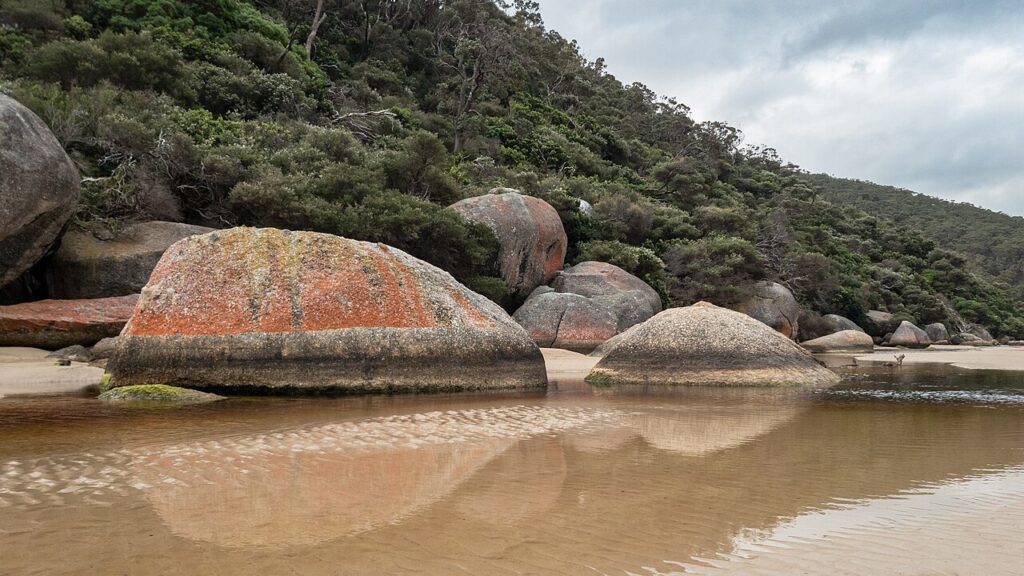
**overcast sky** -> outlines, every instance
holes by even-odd
[[[811,171],[874,181],[1024,216],[1024,0],[861,0],[849,1],[789,0],[539,0],[546,25],[570,39],[577,39],[588,59],[605,58],[609,71],[625,83],[640,81],[661,95],[673,96],[690,107],[697,120],[725,120],[745,133],[747,142],[775,147],[783,158]]]

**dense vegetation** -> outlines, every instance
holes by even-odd
[[[925,322],[981,321],[996,333],[1024,337],[1024,313],[1007,288],[970,271],[963,256],[943,248],[910,225],[826,201],[813,181],[767,148],[743,146],[741,132],[720,122],[695,122],[684,105],[637,84],[625,85],[606,72],[602,60],[586,61],[577,46],[542,25],[535,2],[520,0],[509,6],[486,0],[52,0],[1,0],[0,13],[0,88],[31,107],[49,124],[87,178],[76,224],[88,228],[115,228],[130,219],[173,219],[221,226],[245,223],[317,230],[393,244],[445,268],[476,289],[512,307],[493,276],[494,238],[486,228],[464,221],[445,206],[500,184],[544,198],[559,210],[570,238],[569,260],[601,259],[624,267],[651,282],[669,303],[684,305],[703,298],[727,305],[742,299],[756,280],[770,279],[785,283],[812,309],[858,318],[869,308],[883,308]],[[580,210],[580,198],[594,205],[591,214]]]
[[[1012,216],[961,202],[953,202],[902,189],[864,181],[836,178],[821,173],[807,176],[821,191],[823,198],[838,204],[853,206],[873,215],[889,219],[900,226],[916,230],[945,249],[961,252],[975,268],[1010,286],[1019,300],[1024,298],[1024,217]]]

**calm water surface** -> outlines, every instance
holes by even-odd
[[[842,388],[825,393],[799,393],[765,390],[593,390],[581,382],[555,382],[546,393],[528,395],[283,399],[239,399],[183,410],[127,410],[106,407],[91,399],[0,399],[0,574],[498,574],[1024,574],[1024,374],[885,367],[849,372]]]

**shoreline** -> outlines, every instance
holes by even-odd
[[[1024,347],[1003,346],[991,347],[971,347],[944,345],[934,345],[925,349],[877,348],[870,354],[861,354],[843,355],[854,358],[858,363],[881,364],[895,362],[896,355],[905,355],[903,361],[904,365],[911,364],[919,365],[930,364],[940,364],[968,370],[991,370],[1015,372],[1024,372]]]
[[[47,358],[48,350],[18,347],[0,347],[0,398],[62,395],[69,396],[87,396],[97,391],[104,370],[86,363],[72,362],[71,366],[57,366],[55,359]],[[859,363],[870,365],[893,363],[897,354],[905,355],[904,364],[922,365],[936,364],[971,370],[991,370],[1015,372],[1024,372],[1024,347],[1011,347],[1005,346],[980,348],[934,345],[927,349],[916,350],[893,348],[879,348],[870,354],[819,354],[819,358],[850,358]],[[549,383],[581,383],[601,358],[561,349],[541,348],[545,363]]]

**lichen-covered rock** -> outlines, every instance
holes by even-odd
[[[499,306],[462,286],[445,272],[394,248],[322,234],[271,229],[235,228],[187,238],[168,248],[152,275],[108,365],[115,386],[148,383],[164,383],[199,389],[210,388],[292,393],[306,391],[379,392],[539,387],[547,383],[541,352],[525,332]]]
[[[56,298],[97,298],[139,293],[146,284],[153,269],[166,249],[175,242],[189,236],[211,232],[211,228],[171,222],[152,221],[128,225],[111,240],[100,240],[90,233],[76,230],[69,231],[62,238],[61,245],[53,259],[52,291]]]
[[[819,364],[811,354],[781,334],[745,314],[701,302],[689,307],[668,309],[621,335],[588,376],[588,381],[597,384],[703,385],[711,386],[793,386],[822,387],[839,383],[838,375]]]
[[[0,288],[17,278],[47,253],[76,209],[79,196],[79,176],[77,170],[59,143],[42,120],[24,106],[0,93]]]
[[[618,320],[611,311],[602,307],[592,299],[573,293],[548,292],[531,297],[513,314],[513,318],[523,327],[538,346],[548,348],[560,348],[583,353],[587,353],[617,334]]]
[[[75,345],[90,346],[104,338],[118,335],[131,316],[139,295],[129,295],[120,297],[77,300],[46,300],[0,307],[0,346],[23,346],[55,350]]]
[[[109,389],[101,393],[98,398],[105,403],[122,406],[133,407],[172,407],[207,403],[227,399],[222,396],[201,391],[164,385],[136,385]]]
[[[861,331],[853,330],[844,330],[811,340],[806,341],[801,344],[806,350],[815,353],[832,353],[871,352],[874,348],[874,343],[872,337]]]
[[[801,310],[800,306],[790,291],[783,285],[772,282],[760,282],[755,287],[755,294],[737,309],[771,327],[775,330],[792,339],[796,339],[799,331],[799,318]]]
[[[558,273],[550,290],[536,289],[513,316],[527,331],[539,346],[562,348],[585,353],[592,351],[603,342],[625,330],[648,319],[661,310],[661,301],[656,291],[640,279],[613,265],[599,262],[584,262]]]
[[[913,324],[907,321],[903,321],[888,340],[887,344],[893,346],[911,348],[926,348],[931,345],[931,341],[925,331]]]
[[[465,199],[454,204],[450,207],[467,219],[485,224],[494,231],[499,243],[498,266],[509,293],[524,298],[537,286],[550,282],[563,265],[567,247],[567,237],[557,211],[545,201],[507,189],[499,188],[486,195]]]
[[[888,334],[895,331],[899,324],[892,313],[875,310],[871,310],[865,314],[865,325],[863,327],[868,334],[874,337],[884,337]]]
[[[929,338],[932,343],[948,342],[950,338],[948,331],[945,325],[941,323],[933,323],[926,326],[924,329]]]

